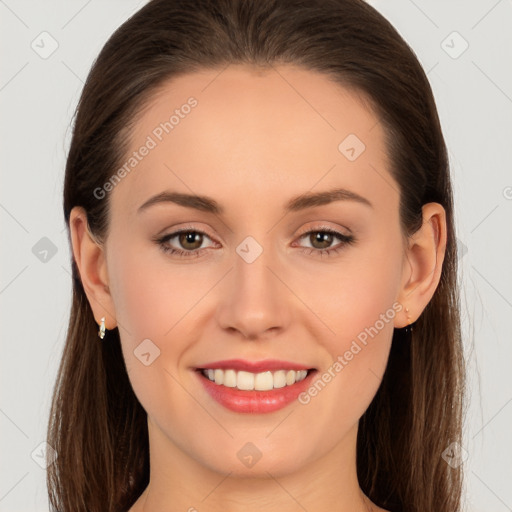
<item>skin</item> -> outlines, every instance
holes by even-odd
[[[382,125],[358,95],[336,85],[321,74],[285,65],[265,72],[244,66],[231,66],[220,73],[218,69],[192,73],[166,83],[139,118],[132,133],[130,153],[140,147],[156,127],[193,95],[199,103],[110,193],[111,213],[108,236],[103,246],[90,237],[83,209],[74,208],[70,220],[74,256],[97,323],[105,316],[107,330],[119,327],[124,357],[133,389],[148,415],[151,466],[150,484],[129,512],[176,510],[285,512],[299,510],[360,512],[380,509],[363,496],[356,477],[356,441],[358,421],[374,397],[387,364],[393,330],[415,321],[429,302],[439,282],[446,243],[446,212],[437,202],[423,206],[423,227],[406,243],[399,226],[399,187],[389,172]],[[402,308],[306,406],[296,402],[274,413],[244,414],[226,410],[206,393],[192,368],[220,359],[241,358],[252,360],[274,358],[303,363],[324,373],[358,336],[396,303]],[[282,209],[291,196],[342,187],[366,197],[374,207],[346,200],[287,213]],[[226,211],[218,215],[170,203],[158,203],[137,214],[138,206],[164,190],[212,196]],[[165,254],[152,238],[189,225],[207,235],[183,246],[177,236],[166,244],[184,251],[205,248],[197,258]],[[348,134],[356,134],[367,148],[352,162],[337,149]],[[248,235],[254,238],[264,250],[254,262],[248,264],[235,250]],[[335,236],[329,245],[303,233],[327,227],[357,239],[346,246]],[[133,353],[143,339],[150,339],[161,352],[147,367]],[[259,461],[250,468],[241,463],[236,453],[249,441],[262,453]],[[307,251],[338,247],[342,250],[326,257]]]

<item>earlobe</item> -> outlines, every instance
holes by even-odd
[[[73,255],[78,268],[83,287],[96,320],[99,326],[102,317],[105,317],[105,325],[107,329],[113,329],[116,325],[115,309],[110,292],[108,278],[108,273],[104,248],[95,238],[90,231],[85,210],[80,207],[74,207],[71,212],[69,221]]]
[[[439,283],[446,250],[447,235],[446,212],[440,203],[428,203],[423,206],[423,223],[419,230],[410,237],[403,272],[403,281],[399,299],[404,308],[403,314],[395,323],[395,327],[405,327],[416,320],[430,301]],[[408,312],[404,313],[406,307]]]

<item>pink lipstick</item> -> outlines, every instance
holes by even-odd
[[[213,399],[231,411],[242,413],[267,413],[276,411],[285,407],[297,399],[298,395],[311,385],[311,381],[317,369],[300,364],[287,361],[267,360],[253,362],[239,359],[234,359],[207,363],[196,368],[197,375],[205,389]]]

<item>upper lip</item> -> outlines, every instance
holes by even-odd
[[[309,370],[313,368],[300,364],[288,361],[272,359],[257,361],[251,361],[240,359],[231,359],[229,360],[224,360],[207,363],[196,368],[199,369],[231,369],[257,373],[266,371],[285,370]]]

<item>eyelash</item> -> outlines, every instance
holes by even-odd
[[[345,246],[353,244],[356,240],[353,235],[344,235],[332,229],[323,227],[305,232],[300,235],[298,239],[302,239],[313,233],[329,233],[342,241],[339,247],[323,249],[319,249],[308,247],[303,247],[302,252],[309,255],[314,254],[321,257],[326,256],[330,256],[334,253],[337,254],[343,250]],[[199,257],[207,248],[197,249],[188,251],[169,247],[167,242],[182,233],[196,233],[204,235],[210,238],[208,234],[203,231],[187,227],[155,239],[156,242],[164,253],[174,255],[181,258],[186,258]]]

